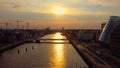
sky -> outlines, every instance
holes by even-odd
[[[100,24],[108,21],[110,16],[120,16],[120,0],[0,0],[0,25],[5,28],[5,23],[7,22],[12,23],[7,26],[10,28],[16,28],[16,21],[18,20],[23,22],[19,22],[19,28],[26,28],[26,23],[29,22],[29,27],[32,28],[44,28],[48,27],[52,28],[56,28],[58,29],[64,27],[64,28],[77,29],[100,29]],[[54,11],[55,7],[61,7],[64,11],[64,13],[60,15],[55,13]]]

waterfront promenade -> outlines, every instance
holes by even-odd
[[[86,62],[91,68],[113,68],[113,67],[101,59],[89,50],[88,49],[84,47],[85,46],[77,41],[79,40],[77,40],[71,35],[67,33],[65,33],[65,35],[69,40],[70,42],[78,52]]]

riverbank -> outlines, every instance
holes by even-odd
[[[7,43],[5,43],[3,44],[4,43],[0,44],[0,53],[13,48],[25,43],[27,43],[29,41],[35,39],[33,38],[26,38],[28,39],[17,40],[13,42]],[[48,34],[42,34],[38,37],[40,38]]]
[[[26,40],[22,40],[11,42],[13,43],[4,44],[0,44],[0,53],[9,49],[11,49],[18,46],[27,42],[27,38]]]
[[[90,68],[112,68],[112,66],[105,62],[93,53],[83,46],[85,45],[80,43],[73,37],[71,37],[73,36],[67,33],[64,35],[68,38],[70,42],[74,47],[79,54],[84,60],[88,65]]]

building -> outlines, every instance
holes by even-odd
[[[20,31],[13,30],[9,29],[11,30],[1,30],[0,33],[0,43],[9,43],[14,42],[19,40],[23,40],[27,38],[28,38],[28,33],[24,30],[18,30]]]
[[[113,31],[110,33],[110,47],[109,45],[110,51],[111,49],[113,53],[114,52],[120,54],[120,21],[114,23],[117,23],[114,27]],[[119,56],[120,58],[120,55]]]
[[[79,31],[77,37],[78,35],[77,39],[80,41],[87,42],[99,41],[98,40],[100,34],[100,30],[81,30]]]
[[[106,24],[102,31],[102,32],[99,38],[99,41],[103,43],[104,44],[105,44],[109,45],[110,43],[110,34],[113,30],[115,26],[116,24],[117,26],[117,21],[119,21],[120,19],[120,17],[116,16],[111,16],[109,22],[107,23]]]

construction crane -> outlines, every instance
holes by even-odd
[[[8,29],[8,25],[9,25],[13,24],[11,23],[6,22],[5,25],[6,25],[6,29]]]
[[[5,24],[6,28],[7,29],[8,29],[8,25],[9,25],[13,24],[11,23],[5,22],[7,23],[0,23],[0,24],[4,24]],[[1,29],[2,29],[2,25],[1,25]]]
[[[17,27],[15,28],[19,29],[19,22],[24,22],[22,21],[17,20]]]
[[[27,31],[29,28],[29,22],[27,22]]]

